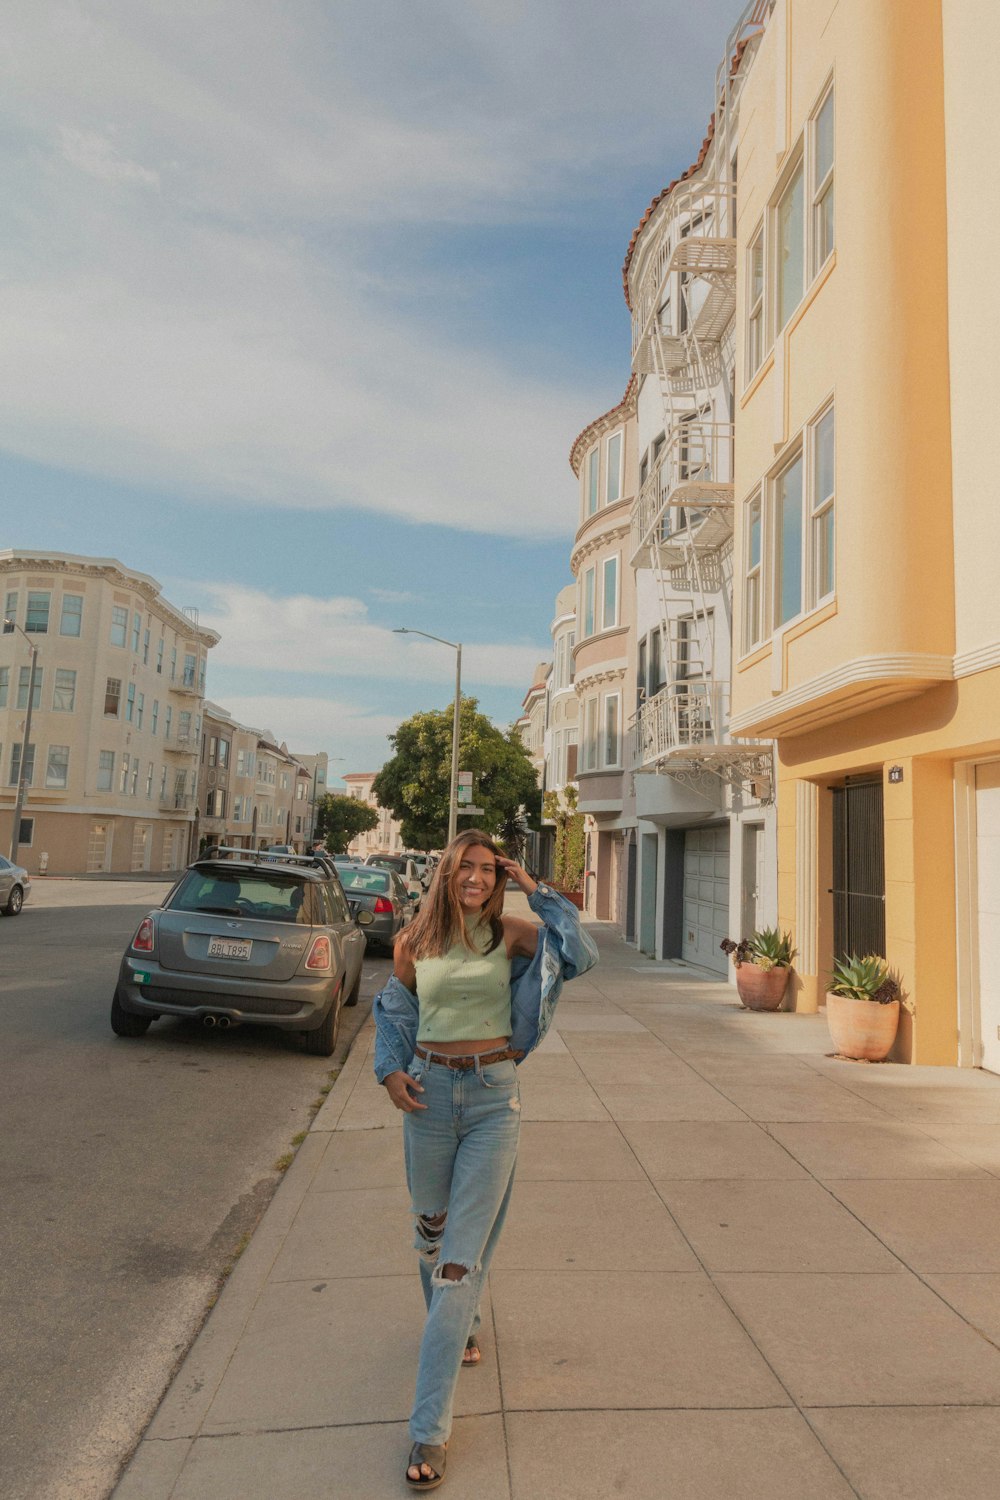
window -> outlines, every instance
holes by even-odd
[[[172,705],[168,704],[165,713],[165,723],[164,736],[165,740],[169,740],[171,732],[172,718]]]
[[[811,576],[810,603],[815,604],[833,592],[835,579],[834,540],[835,534],[834,511],[835,478],[834,469],[834,411],[831,406],[813,427],[813,479],[811,513]]]
[[[146,628],[144,632],[143,641],[143,663],[148,664],[149,659],[150,637],[150,629]]]
[[[0,708],[4,708],[7,706],[9,690],[10,670],[6,665],[0,668]]]
[[[101,750],[99,754],[96,784],[96,791],[108,791],[112,789],[114,766],[114,752],[110,750]]]
[[[206,817],[225,818],[226,812],[226,794],[224,789],[217,788],[209,791],[206,806]]]
[[[127,793],[130,762],[130,757],[126,752],[122,756],[119,785],[119,793]]]
[[[218,739],[214,736],[208,737],[208,763],[209,767],[216,767],[218,756]]]
[[[110,637],[110,643],[115,646],[125,647],[128,624],[128,609],[122,606],[112,606],[112,619]]]
[[[22,743],[19,739],[11,745],[9,785],[16,787],[19,783],[21,770],[21,759]],[[24,764],[24,780],[26,786],[31,786],[33,782],[35,751],[35,745],[28,743]]]
[[[60,711],[73,712],[75,705],[76,670],[56,669],[52,706],[54,711]]]
[[[33,843],[34,817],[27,817],[20,820],[18,839],[18,846],[31,847]]]
[[[136,727],[140,730],[142,729],[144,710],[144,693],[138,693],[136,703]]]
[[[230,759],[230,742],[220,737],[218,747],[218,765],[220,769],[228,768]],[[300,785],[299,792],[302,796],[302,787]]]
[[[594,633],[595,625],[595,568],[588,568],[584,574],[583,601],[583,637],[589,637]]]
[[[16,707],[20,709],[26,709],[28,704],[28,694],[31,671],[30,666],[22,666],[19,671],[18,689]],[[32,711],[40,709],[43,668],[36,668],[34,674],[34,687],[32,693]]]
[[[615,627],[617,623],[618,600],[617,593],[619,559],[617,555],[604,561],[602,573],[602,629],[609,629]]]
[[[584,713],[583,762],[581,769],[587,771],[597,769],[598,743],[598,717],[599,701],[596,695],[585,702]]]
[[[157,729],[159,714],[159,700],[153,700],[151,718],[151,733],[154,737],[157,733]]]
[[[237,777],[243,777],[246,773],[245,767],[246,763],[246,753],[244,749],[237,750],[236,769],[235,773]]]
[[[242,819],[242,797],[238,796],[234,798],[233,809],[233,821],[239,823]]]
[[[650,699],[665,686],[666,679],[664,670],[663,637],[660,628],[650,632],[649,643],[649,664],[647,690]]]
[[[595,514],[598,507],[599,489],[599,447],[595,447],[589,454],[587,462],[587,516]]]
[[[834,245],[834,97],[832,87],[817,111],[812,123],[812,270],[814,275],[819,271],[832,252]]]
[[[142,626],[141,616],[138,612],[134,612],[132,620],[132,634],[131,647],[132,651],[136,653],[139,651],[140,637]]]
[[[146,786],[145,790],[147,799],[151,799],[153,786],[154,774],[154,764],[151,760],[148,764],[146,780]]]
[[[176,679],[177,653],[176,647],[174,647],[171,652],[170,680],[173,681]]]
[[[29,591],[27,597],[27,607],[25,629],[27,633],[47,633],[48,629],[49,613],[51,594],[47,592],[35,592]]]
[[[765,286],[764,263],[764,230],[762,225],[752,243],[748,252],[747,333],[746,371],[748,380],[752,378],[762,363],[765,344],[764,290]]]
[[[605,503],[609,505],[615,503],[622,495],[622,432],[617,432],[608,439],[606,460],[607,464],[605,491]]]
[[[156,667],[156,673],[162,675],[164,648],[164,640],[162,635],[157,644]]]
[[[62,598],[60,626],[60,635],[74,637],[80,637],[82,632],[83,596],[64,594]]]
[[[118,717],[120,709],[121,687],[121,679],[109,678],[106,681],[106,688],[104,712],[105,716]]]
[[[159,793],[161,799],[165,798],[166,794],[167,780],[167,769],[165,765],[161,770],[161,775]]]
[[[19,603],[19,596],[17,591],[9,591],[6,595],[5,602],[4,619],[16,623]]]
[[[745,542],[745,574],[743,628],[743,650],[748,650],[762,639],[761,585],[762,581],[762,509],[761,498],[758,493],[746,506]]]
[[[804,292],[804,232],[803,171],[801,158],[777,205],[774,216],[776,269],[775,279],[776,301],[776,334],[783,329],[801,300]]]
[[[129,683],[127,690],[127,697],[125,717],[127,722],[132,722],[134,718],[135,703],[136,695],[136,687],[134,683]]]
[[[621,762],[620,741],[620,693],[606,695],[604,702],[603,748],[603,764],[607,767],[617,767]]]
[[[197,665],[195,654],[185,654],[184,660],[183,679],[183,686],[191,688],[195,687],[197,679],[196,675]]]
[[[48,749],[48,756],[46,770],[45,787],[65,789],[68,783],[69,746],[64,745],[50,745]]]
[[[179,713],[178,730],[178,740],[183,743],[190,741],[192,732],[191,727],[191,715],[190,711],[182,711]]]
[[[775,625],[780,626],[801,613],[803,606],[802,575],[803,527],[802,458],[800,453],[777,477],[774,487],[775,513]]]
[[[137,793],[140,766],[139,756],[134,756],[132,762],[130,793],[134,797]]]

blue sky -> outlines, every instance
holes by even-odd
[[[554,595],[566,582],[577,497],[566,455],[578,431],[619,399],[628,377],[629,331],[619,272],[631,232],[652,196],[695,157],[711,111],[714,72],[740,0],[532,0],[119,0],[36,0],[6,22],[0,169],[8,215],[0,305],[5,348],[0,405],[0,473],[7,545],[109,555],[156,577],[173,603],[194,606],[224,637],[210,657],[209,696],[303,752],[326,749],[341,770],[375,769],[389,753],[385,736],[411,712],[448,703],[455,663],[449,650],[390,632],[400,624],[464,643],[464,687],[501,726],[516,718],[535,663],[546,656]]]

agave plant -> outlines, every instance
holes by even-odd
[[[750,962],[767,971],[779,967],[790,967],[797,953],[792,944],[790,932],[781,933],[777,927],[754,932],[750,938],[741,939],[738,943],[728,938],[721,941],[720,948],[731,955],[737,970],[743,963]]]
[[[865,1000],[880,1004],[888,1004],[901,998],[901,989],[898,981],[891,972],[885,959],[877,955],[845,955],[835,960],[830,983],[828,987],[831,993],[861,1000]]]

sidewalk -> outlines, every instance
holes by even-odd
[[[445,1488],[457,1500],[575,1500],[606,1493],[627,1500],[946,1500],[996,1496],[1000,1479],[1000,1079],[981,1072],[852,1064],[833,1060],[823,1017],[744,1013],[728,985],[696,979],[682,966],[649,963],[598,924],[601,966],[565,989],[551,1034],[521,1070],[523,1135],[516,1190],[484,1305],[483,1365],[461,1373]],[[423,1311],[401,1164],[401,1119],[371,1075],[369,1021],[247,1250],[164,1400],[115,1493],[115,1500],[385,1500],[403,1495],[408,1418]]]

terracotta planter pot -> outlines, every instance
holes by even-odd
[[[828,1025],[835,1050],[839,1055],[859,1060],[882,1061],[891,1049],[896,1036],[900,1008],[898,999],[886,1005],[827,992],[826,1005]]]
[[[584,898],[583,891],[571,891],[554,886],[553,889],[561,896],[570,902],[579,909],[583,910]]]
[[[775,1011],[781,1006],[790,977],[791,968],[780,966],[766,970],[752,962],[743,962],[735,971],[737,992],[745,1008],[756,1011]]]

